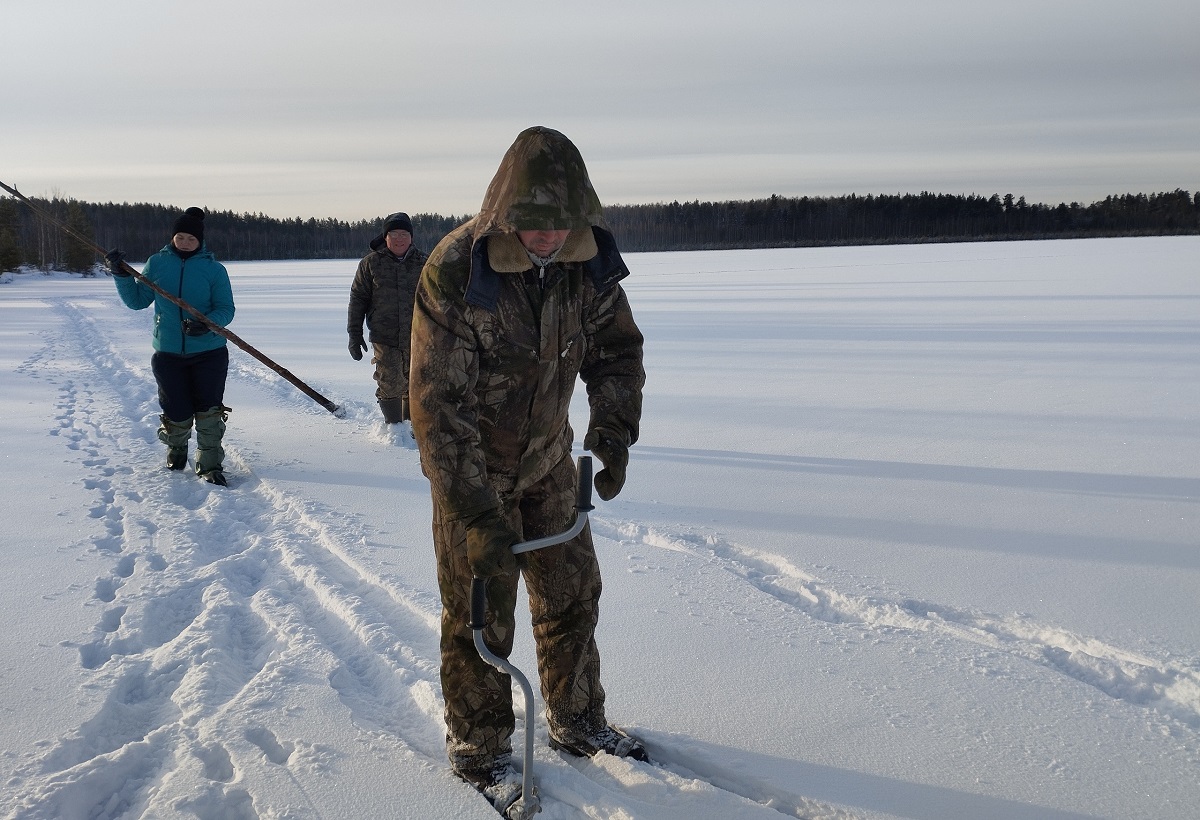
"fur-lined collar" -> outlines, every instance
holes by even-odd
[[[472,244],[470,252],[470,270],[464,296],[466,303],[491,311],[495,309],[504,276],[529,270],[534,266],[526,251],[514,234],[494,234]],[[555,259],[560,262],[582,262],[586,276],[591,279],[597,292],[602,294],[629,274],[612,235],[602,228],[595,227],[578,232],[585,235],[576,237],[574,230]],[[492,247],[498,244],[508,245],[494,252]],[[493,253],[501,268],[493,267]]]
[[[519,273],[534,267],[526,250],[515,233],[492,234],[487,239],[488,260],[492,269],[499,273]],[[554,258],[554,262],[585,262],[593,258],[598,252],[597,244],[591,229],[577,229],[571,231],[563,245]]]

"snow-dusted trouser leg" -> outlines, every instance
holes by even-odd
[[[408,398],[410,358],[409,350],[405,347],[395,347],[372,341],[373,353],[372,361],[375,366],[374,377],[377,383],[376,396],[378,400]]]
[[[533,716],[536,712],[533,690],[528,678],[505,658],[494,654],[487,645],[484,636],[488,621],[487,580],[475,576],[471,584],[470,621],[474,645],[480,657],[497,670],[506,674],[519,685],[524,697],[525,731],[521,796],[508,812],[508,816],[516,820],[530,818],[540,810],[540,804],[533,776],[535,733]],[[587,514],[592,508],[590,501],[592,474],[590,457],[582,457],[579,462],[576,514],[572,525],[557,533],[527,540],[512,547],[515,554],[529,554],[566,543],[584,535],[587,530]],[[547,644],[544,633],[538,638],[539,669],[542,673],[544,694],[550,691],[546,681],[546,664],[542,663],[543,647]],[[598,689],[598,655],[594,653],[596,677],[595,683]],[[530,604],[535,613],[535,631],[538,623],[537,606]],[[556,470],[558,479],[562,479],[562,470]],[[531,600],[537,597],[535,592],[530,591]],[[593,618],[590,632],[594,632],[595,622]],[[596,581],[600,581],[597,568]],[[594,651],[594,641],[589,642]],[[527,560],[536,556],[528,555]]]
[[[543,480],[524,495],[519,504],[526,542],[513,547],[522,560],[531,613],[541,690],[551,731],[562,728],[598,730],[606,726],[604,690],[600,681],[600,656],[594,637],[598,621],[602,580],[585,512],[591,509],[591,457],[582,457],[578,474],[568,454]],[[577,504],[582,504],[582,515],[576,516]]]
[[[185,419],[178,421],[172,420],[165,413],[160,415],[160,426],[157,431],[158,439],[172,449],[182,449],[186,451],[191,437],[193,422],[193,417],[189,416]]]
[[[166,465],[170,470],[183,470],[186,466],[188,449],[193,423],[193,416],[189,416],[185,419],[180,421],[171,420],[165,413],[160,415],[160,426],[157,432],[158,439],[168,446]]]
[[[588,528],[566,542],[522,555],[523,571],[487,580],[487,646],[498,656],[508,658],[513,644],[518,581],[522,573],[529,591],[542,692],[551,724],[605,726],[604,693],[599,680],[599,655],[594,639],[602,580]],[[441,673],[447,728],[447,756],[458,771],[490,768],[496,758],[511,751],[510,739],[515,725],[510,678],[487,664],[476,651],[470,626],[471,571],[466,556],[465,530],[461,522],[447,519],[435,498],[433,530],[442,603]],[[543,480],[527,491],[507,513],[514,529],[530,539],[560,533],[575,521],[576,473],[569,454]]]
[[[230,409],[222,405],[218,405],[195,415],[195,421],[197,441],[196,474],[202,475],[222,469],[224,453],[222,441],[226,428],[226,419]]]

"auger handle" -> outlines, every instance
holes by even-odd
[[[529,552],[562,543],[578,535],[587,524],[587,515],[594,507],[591,500],[592,482],[592,464],[591,457],[587,455],[578,457],[577,466],[579,480],[577,492],[576,517],[572,526],[558,534],[530,540],[516,544],[512,548],[514,555]]]
[[[487,578],[473,577],[471,586],[470,619],[469,627],[473,630],[483,630],[486,626],[486,588]]]
[[[509,816],[523,820],[539,812],[540,806],[533,777],[535,734],[534,716],[535,712],[534,692],[528,678],[506,659],[496,655],[487,647],[483,634],[486,627],[487,593],[487,579],[473,576],[471,585],[470,622],[474,646],[482,659],[498,670],[509,675],[522,691],[525,707],[525,737],[523,757],[522,796],[509,812]],[[590,456],[580,456],[577,461],[578,484],[575,521],[570,528],[558,534],[515,544],[512,549],[515,555],[565,542],[578,535],[586,526],[588,512],[594,509],[591,499],[592,483],[592,462]]]
[[[512,549],[515,554],[532,551],[564,542],[579,534],[587,522],[587,513],[595,509],[592,500],[593,467],[591,457],[584,455],[577,459],[578,484],[577,488],[576,519],[571,527],[557,534],[516,544]],[[473,629],[483,629],[486,625],[486,579],[472,578],[469,626]]]

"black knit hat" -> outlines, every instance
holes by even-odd
[[[204,236],[204,224],[205,214],[203,210],[197,207],[190,207],[174,223],[172,235],[180,233],[190,234],[203,242]]]
[[[412,224],[408,214],[402,212],[398,212],[389,215],[385,218],[383,228],[383,234],[385,235],[392,230],[404,230],[412,234],[413,230]]]

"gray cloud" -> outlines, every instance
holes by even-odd
[[[392,210],[472,213],[502,153],[520,129],[537,122],[561,129],[579,144],[606,203],[900,192],[1013,193],[1038,201],[1091,201],[1112,193],[1200,188],[1199,3],[1156,0],[1131,6],[1108,0],[989,4],[961,0],[757,2],[735,7],[710,2],[504,3],[444,2],[416,10],[385,2],[209,2],[203,6],[114,0],[102,4],[4,3],[6,47],[0,54],[0,178],[31,194],[53,192],[95,201],[152,201],[293,216],[375,217]]]

